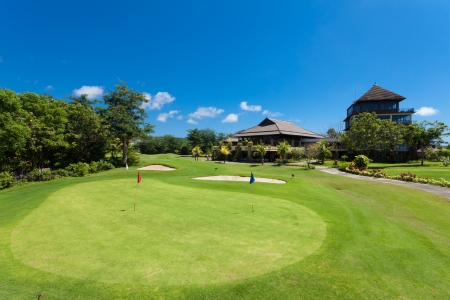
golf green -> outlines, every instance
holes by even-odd
[[[31,267],[56,274],[75,278],[113,283],[157,284],[170,285],[202,284],[230,282],[260,275],[285,267],[299,261],[317,250],[326,236],[326,225],[314,211],[292,202],[264,196],[213,190],[173,185],[153,179],[144,180],[137,187],[135,181],[111,179],[74,185],[56,191],[16,226],[11,235],[11,249],[16,259]],[[136,211],[132,210],[136,193]],[[249,184],[235,182],[236,185]]]

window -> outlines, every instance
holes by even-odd
[[[377,116],[379,119],[384,120],[390,120],[390,116],[388,115],[383,115],[381,116]]]
[[[397,103],[393,102],[389,102],[385,103],[381,103],[380,105],[380,109],[396,109],[397,107]]]
[[[378,104],[374,103],[372,104],[363,104],[362,106],[362,110],[377,110],[378,108]]]
[[[398,121],[409,121],[411,120],[411,116],[409,115],[393,115],[392,118],[392,120],[397,122]]]
[[[353,106],[351,106],[347,111],[347,116],[350,116],[352,114],[353,110]]]
[[[356,105],[352,108],[356,111],[359,111],[360,110],[360,106],[358,105]]]

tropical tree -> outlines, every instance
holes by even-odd
[[[422,154],[424,154],[426,149],[433,141],[438,143],[442,143],[442,137],[448,136],[450,134],[449,127],[442,122],[437,121],[433,122],[424,121],[420,123],[416,122],[406,127],[405,134],[405,140],[408,145],[422,151]],[[423,165],[425,155],[422,155],[421,161],[421,165]]]
[[[30,163],[32,168],[41,168],[45,165],[55,165],[54,156],[57,151],[63,151],[70,146],[65,139],[65,129],[68,122],[67,115],[67,102],[53,99],[53,97],[44,94],[40,95],[29,92],[18,94],[23,109],[27,111],[29,115],[29,122],[26,123],[29,129],[30,135],[28,139],[24,155],[24,159]]]
[[[378,132],[380,143],[379,148],[386,151],[386,153],[390,153],[394,151],[396,147],[405,144],[404,139],[406,127],[410,125],[397,124],[389,120],[381,120],[381,125],[379,128]]]
[[[115,85],[115,89],[104,95],[103,99],[104,103],[107,107],[101,110],[101,114],[103,115],[110,127],[113,137],[122,139],[122,163],[125,165],[127,161],[127,155],[129,142],[133,137],[144,136],[153,132],[153,126],[144,121],[147,115],[141,104],[149,102],[142,92],[132,91],[123,81],[119,81],[120,84]]]
[[[357,152],[362,153],[368,156],[370,152],[378,147],[382,142],[381,137],[379,133],[382,125],[382,121],[378,118],[375,112],[369,113],[365,112],[359,114],[356,119],[352,123],[350,129],[344,133],[342,137],[342,141],[348,150]]]
[[[196,161],[198,161],[198,157],[203,153],[201,147],[199,146],[195,146],[192,150],[192,154],[194,157]]]
[[[266,146],[263,144],[259,144],[257,145],[256,146],[256,152],[254,153],[259,153],[260,158],[262,166],[263,164],[264,166],[264,158],[266,154]]]
[[[230,155],[231,152],[228,146],[224,145],[222,146],[221,147],[220,151],[223,156],[224,162],[225,164],[227,156]]]
[[[332,152],[331,154],[330,146],[329,142],[325,140],[321,140],[313,145],[313,146],[316,150],[315,156],[321,163],[322,165],[324,162],[324,160],[332,157]]]
[[[27,111],[23,110],[19,99],[17,95],[14,91],[6,89],[0,89],[0,159],[0,172],[5,169],[14,168],[13,165],[17,165],[19,162],[18,158],[19,153],[24,151],[28,139],[29,139],[31,131],[29,127],[30,117]]]
[[[295,160],[300,160],[300,159],[305,153],[305,148],[303,147],[295,147],[291,149],[291,151],[292,155]]]
[[[286,141],[282,141],[284,142],[280,142],[277,146],[277,153],[282,156],[283,160],[285,159],[286,155],[290,150],[290,144]]]
[[[190,144],[194,147],[203,145],[203,138],[201,133],[199,129],[195,128],[196,129],[191,129],[187,130],[188,132],[187,138]]]
[[[335,128],[330,127],[327,131],[325,135],[332,149],[334,149],[335,160],[336,159],[338,159],[339,155],[339,146],[341,142],[342,133],[340,130],[336,130]]]
[[[91,106],[82,104],[77,102],[73,102],[68,105],[67,114],[68,123],[66,129],[65,138],[69,145],[68,150],[67,149],[69,156],[73,157],[77,163],[83,160],[88,162],[92,161],[96,161],[103,158],[107,149],[107,143],[109,135],[109,128],[99,114],[96,114]]]
[[[314,144],[308,143],[310,144],[306,144],[304,148],[304,155],[306,158],[307,166],[309,170],[312,159],[316,157],[318,153],[318,148],[314,142]]]

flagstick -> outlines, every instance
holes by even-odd
[[[253,203],[254,202],[253,199],[253,186],[251,187],[252,193],[252,212],[254,212]]]
[[[137,182],[135,195],[134,204],[134,212],[135,210],[136,200],[138,187],[138,183]]]

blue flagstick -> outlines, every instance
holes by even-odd
[[[250,185],[255,182],[255,179],[252,172],[251,171],[250,181]],[[253,186],[251,187],[252,197],[252,212],[254,212],[253,197]]]

